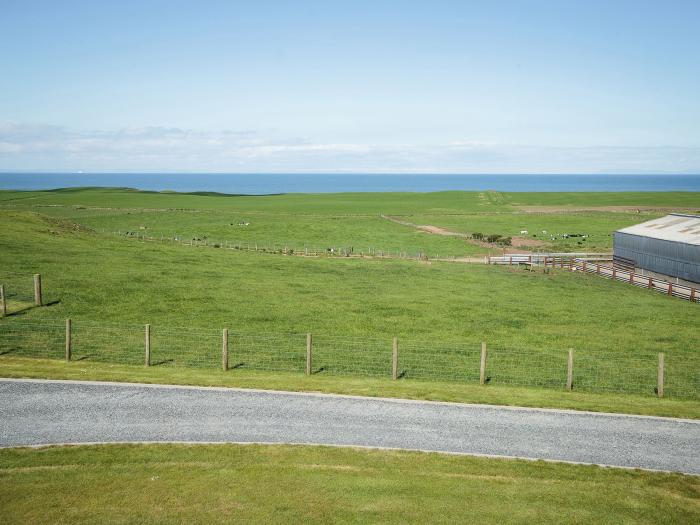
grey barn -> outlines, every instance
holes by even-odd
[[[614,235],[614,257],[634,261],[635,266],[649,271],[693,282],[700,283],[700,216],[673,213],[664,217],[618,230]]]

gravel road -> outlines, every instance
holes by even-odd
[[[60,443],[158,441],[304,443],[381,447],[556,460],[685,472],[700,475],[700,421],[549,410],[528,409],[294,393],[110,383],[0,379],[0,447]]]

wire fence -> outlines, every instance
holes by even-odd
[[[310,373],[324,375],[393,378],[393,349],[391,340],[375,338],[353,338],[314,334],[308,347],[306,334],[253,334],[229,332],[226,347],[220,330],[150,326],[147,332],[144,326],[130,326],[85,322],[72,322],[69,331],[65,324],[54,321],[41,322],[7,318],[0,322],[0,355],[72,360],[161,367],[177,367],[221,370],[225,361],[229,374],[239,370],[279,371],[304,373],[310,356]],[[659,375],[659,353],[606,352],[577,349],[573,352],[572,390],[587,392],[610,392],[657,395],[660,386],[664,397],[700,399],[700,355],[666,352],[662,379]],[[445,342],[418,340],[402,336],[398,341],[396,377],[400,379],[446,381],[478,384],[482,377],[482,341]],[[569,348],[524,349],[488,344],[484,357],[483,382],[487,384],[558,389],[567,388]]]
[[[40,274],[14,273],[0,270],[0,316],[14,313],[18,313],[46,303],[47,300],[54,302],[42,292],[41,278]]]
[[[214,239],[204,236],[163,234],[149,231],[124,231],[108,232],[102,229],[102,232],[122,238],[143,243],[172,244],[193,247],[204,247],[239,251],[286,255],[318,257],[372,258],[387,259],[433,260],[446,261],[464,260],[468,251],[461,255],[433,253],[417,249],[390,248],[390,249],[368,246],[363,247],[333,244],[321,245],[313,243],[261,241]],[[474,259],[484,264],[488,259],[480,256]]]

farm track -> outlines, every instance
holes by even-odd
[[[384,219],[404,226],[411,227],[429,234],[455,237],[464,239],[467,243],[490,250],[502,251],[503,247],[497,244],[473,239],[471,235],[459,232],[454,232],[442,227],[430,225],[420,225],[398,219],[394,216],[389,216],[381,215]],[[546,243],[529,239],[514,237],[512,240],[513,245],[508,248],[510,253],[521,254],[528,254],[532,252],[522,248],[528,246],[537,247],[546,245]]]
[[[0,445],[4,447],[71,443],[130,442],[219,442],[317,444],[419,450],[449,453],[550,460],[682,472],[700,475],[700,422],[692,420],[538,409],[530,409],[345,396],[231,389],[66,381],[1,379],[0,387]]]

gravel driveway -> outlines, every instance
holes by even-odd
[[[85,382],[0,379],[0,446],[10,446],[64,443],[157,441],[303,443],[381,447],[557,460],[686,472],[700,475],[700,422],[677,419],[473,405],[247,390]]]

